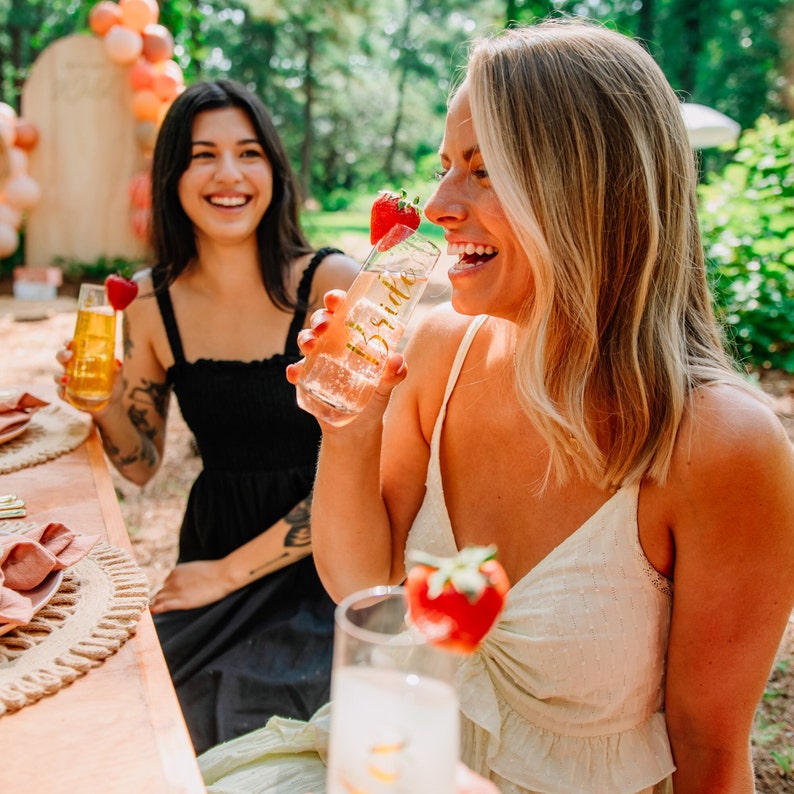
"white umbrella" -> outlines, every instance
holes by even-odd
[[[705,148],[719,146],[726,143],[735,144],[738,139],[741,129],[739,124],[717,110],[703,105],[692,103],[681,103],[681,111],[689,136],[690,143],[693,148]]]

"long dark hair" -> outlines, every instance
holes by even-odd
[[[228,80],[192,84],[173,102],[164,119],[155,146],[152,169],[152,208],[151,237],[156,259],[155,270],[160,270],[165,277],[165,284],[171,284],[197,255],[196,239],[192,223],[182,207],[178,194],[178,182],[190,164],[192,148],[192,130],[195,117],[202,112],[233,107],[245,112],[271,165],[273,177],[272,200],[256,231],[260,268],[265,288],[273,303],[286,310],[296,309],[296,299],[290,295],[287,287],[290,264],[297,257],[313,251],[299,223],[299,193],[294,172],[275,126],[265,106],[253,93],[239,83]]]

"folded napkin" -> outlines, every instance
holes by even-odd
[[[0,433],[10,432],[28,422],[35,411],[50,404],[26,392],[15,392],[10,394],[6,393],[0,394]]]
[[[30,621],[35,611],[33,601],[26,593],[41,584],[50,573],[73,565],[83,558],[99,540],[100,535],[79,535],[60,523],[50,523],[44,527],[30,530],[23,534],[0,534],[0,623],[26,624]]]

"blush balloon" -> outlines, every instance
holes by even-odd
[[[149,240],[151,212],[148,208],[138,208],[133,211],[130,221],[133,233],[138,239],[148,242]]]
[[[141,32],[146,26],[157,22],[159,15],[159,7],[155,0],[119,0],[119,5],[121,13],[122,24],[137,32]]]
[[[27,173],[29,160],[27,153],[23,150],[15,146],[10,148],[8,152],[10,168],[10,173],[12,177]]]
[[[129,185],[129,190],[130,200],[133,207],[143,209],[147,209],[151,207],[152,201],[151,178],[150,172],[146,171],[135,174],[131,179]]]
[[[122,65],[130,64],[138,58],[142,51],[143,44],[141,34],[122,25],[116,25],[108,31],[103,40],[107,56],[115,63]]]
[[[6,203],[0,203],[0,225],[7,225],[17,230],[22,226],[22,212],[18,208]]]
[[[12,226],[5,224],[0,224],[0,258],[8,257],[16,251],[19,245],[19,236],[16,230]]]
[[[142,52],[145,59],[153,63],[166,60],[172,57],[174,50],[174,40],[169,30],[160,24],[150,24],[145,27],[141,34],[143,42]]]
[[[94,34],[101,37],[105,35],[114,26],[121,23],[121,10],[118,4],[109,0],[102,0],[94,5],[89,13],[88,20],[89,26]]]
[[[13,206],[21,210],[28,210],[34,207],[40,199],[41,195],[41,191],[37,182],[31,177],[25,174],[14,176],[8,183],[5,192],[7,202]]]
[[[129,83],[134,91],[146,89],[151,89],[154,79],[154,71],[150,62],[143,58],[139,58],[129,67],[128,74]]]

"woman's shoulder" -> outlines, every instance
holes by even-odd
[[[312,281],[312,304],[321,303],[323,294],[333,289],[340,289],[347,290],[355,278],[360,268],[360,263],[346,254],[334,251],[326,255],[318,265]],[[315,253],[307,258],[307,264]]]
[[[677,437],[671,468],[671,477],[693,489],[708,489],[710,484],[735,482],[740,478],[746,482],[757,477],[771,484],[781,478],[794,486],[794,454],[791,441],[768,399],[760,390],[737,383],[721,383],[701,387],[693,392],[687,404]]]

